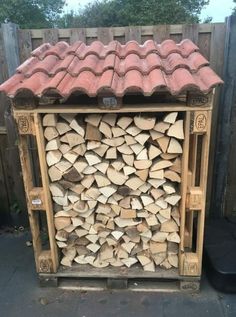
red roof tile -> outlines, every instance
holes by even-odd
[[[197,46],[189,40],[184,40],[178,44],[171,40],[167,40],[162,43],[158,44],[152,40],[148,40],[142,46],[133,40],[123,45],[116,41],[112,41],[107,46],[96,40],[89,46],[79,41],[70,46],[65,42],[59,42],[54,46],[47,43],[42,45],[33,51],[30,58],[17,68],[16,74],[0,86],[0,91],[5,91],[9,97],[13,98],[22,91],[29,91],[34,95],[40,97],[46,94],[57,93],[65,99],[76,91],[82,92],[92,97],[108,91],[117,96],[122,96],[128,92],[140,92],[147,96],[158,90],[167,90],[173,95],[179,94],[183,91],[196,89],[206,93],[222,81],[209,66],[209,62],[200,54]]]

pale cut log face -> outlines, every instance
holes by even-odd
[[[62,253],[61,265],[70,266],[76,263],[83,264],[88,264],[98,268],[110,266],[124,266],[141,265],[145,271],[154,271],[158,265],[166,269],[178,266],[178,246],[180,242],[179,230],[180,222],[179,206],[181,201],[180,191],[181,181],[181,164],[183,152],[184,132],[184,121],[180,113],[169,113],[133,115],[121,114],[103,114],[73,115],[69,121],[66,114],[53,115],[53,119],[45,114],[43,118],[43,125],[45,136],[45,149],[47,153],[48,172],[50,183],[50,188],[54,207],[56,238],[57,244]]]

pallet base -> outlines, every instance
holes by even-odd
[[[171,292],[180,291],[190,293],[197,293],[200,289],[200,277],[189,277],[180,276],[177,269],[163,270],[165,269],[157,269],[156,272],[144,272],[139,264],[129,268],[123,268],[110,267],[97,269],[87,265],[74,265],[70,268],[60,267],[57,273],[40,273],[39,278],[40,286],[45,287],[59,287],[64,289],[79,290],[90,290],[94,291],[98,290],[115,289],[125,289],[134,291]]]

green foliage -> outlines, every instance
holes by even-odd
[[[209,3],[209,0],[105,0],[99,1],[97,0],[91,3],[90,3],[77,13],[73,11],[64,15],[58,20],[57,25],[60,27],[106,27],[115,26],[138,25],[172,24],[179,23],[199,23],[199,16],[203,7]]]
[[[236,15],[236,6],[233,10],[232,15]],[[235,3],[236,3],[236,0],[232,1]]]
[[[0,24],[8,21],[13,22],[17,24],[22,28],[46,28],[53,27],[55,21],[58,20],[59,16],[62,12],[65,2],[65,0],[0,0]]]

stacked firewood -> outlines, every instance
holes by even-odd
[[[44,135],[46,142],[46,158],[50,183],[50,189],[54,206],[54,215],[57,245],[62,251],[63,256],[61,261],[61,265],[70,266],[76,262],[80,264],[88,264],[99,268],[109,266],[125,266],[129,267],[139,262],[145,271],[155,271],[155,267],[159,265],[165,268],[178,267],[178,252],[180,240],[179,232],[180,222],[179,206],[180,198],[182,144],[184,138],[183,121],[177,112],[156,115],[96,114],[81,115],[69,114],[46,114],[43,118]]]

